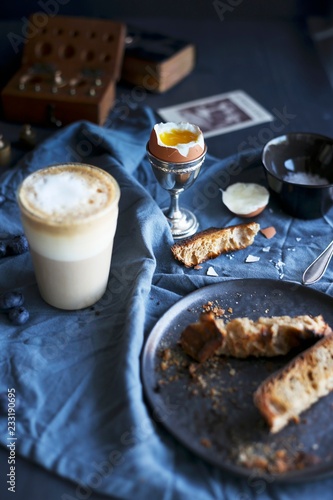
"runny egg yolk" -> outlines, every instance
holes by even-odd
[[[187,144],[193,141],[195,142],[198,138],[198,134],[194,132],[188,130],[184,130],[172,129],[172,130],[165,132],[160,133],[159,136],[160,140],[167,146],[176,146],[179,144]]]

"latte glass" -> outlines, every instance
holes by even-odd
[[[117,225],[120,189],[116,180],[104,170],[90,165],[75,163],[50,166],[39,170],[29,175],[20,185],[17,194],[24,231],[28,240],[38,287],[42,298],[51,305],[60,309],[73,310],[85,308],[97,302],[106,290],[110,268],[114,237]]]

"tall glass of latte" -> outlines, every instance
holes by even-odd
[[[74,163],[56,165],[41,169],[29,175],[20,185],[17,194],[24,231],[28,240],[39,291],[44,300],[51,305],[62,309],[73,310],[85,308],[97,302],[105,292],[109,275],[114,237],[117,224],[120,189],[115,179],[105,171],[99,168],[84,164]]]

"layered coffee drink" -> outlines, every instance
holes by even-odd
[[[29,243],[37,282],[41,295],[46,302],[58,308],[70,310],[80,309],[90,306],[99,300],[106,290],[110,268],[114,237],[117,224],[120,189],[115,179],[104,170],[89,165],[72,163],[52,166],[37,171],[28,176],[19,187],[17,195],[24,231]]]

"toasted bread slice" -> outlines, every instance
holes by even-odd
[[[210,228],[197,233],[193,236],[181,242],[175,244],[170,248],[175,259],[181,262],[187,267],[193,267],[206,261],[215,258],[221,254],[241,250],[253,244],[254,239],[260,228],[259,224],[254,222],[251,222],[222,228]]]
[[[300,345],[306,340],[317,340],[323,336],[332,332],[330,328],[321,315],[314,317],[306,315],[292,317],[288,316],[283,316],[261,317],[254,321],[248,318],[237,318],[233,319],[226,324],[221,346],[217,349],[216,354],[243,358],[251,356],[260,357],[269,357],[287,354],[291,349]]]
[[[235,318],[226,323],[221,319],[217,319],[212,312],[201,314],[198,322],[188,325],[181,333],[180,344],[185,352],[197,361],[202,362],[215,354],[243,358],[254,356],[270,357],[287,354],[291,349],[300,345],[306,340],[317,340],[324,336],[329,335],[332,331],[321,315],[314,317],[307,315],[292,317],[286,316],[261,317],[256,321],[246,318]]]
[[[180,344],[184,351],[191,357],[197,361],[203,362],[210,358],[222,344],[223,338],[222,334],[224,322],[222,321],[219,326],[212,313],[206,313],[201,315],[199,322],[189,324],[181,333]]]
[[[254,402],[268,424],[271,432],[275,433],[279,431],[291,421],[298,423],[300,418],[300,414],[309,408],[321,398],[330,393],[333,389],[333,332],[319,341],[313,346],[294,358],[290,363],[281,370],[267,378],[258,388],[254,394]]]

